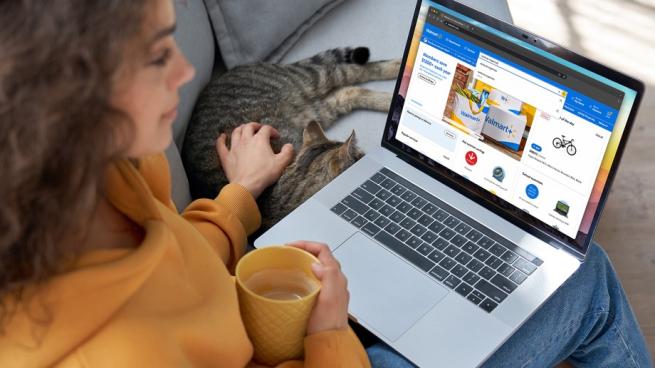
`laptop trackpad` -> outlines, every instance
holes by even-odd
[[[443,298],[447,295],[448,291],[403,259],[360,233],[356,233],[338,248],[334,254],[341,264],[344,273],[348,279],[348,286],[351,296],[349,309],[351,314],[392,341],[396,340]]]

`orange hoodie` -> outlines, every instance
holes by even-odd
[[[215,200],[203,199],[192,202],[182,215],[178,214],[170,198],[170,175],[167,162],[163,154],[142,159],[138,170],[128,161],[118,162],[109,169],[107,178],[108,198],[118,209],[145,229],[145,239],[137,249],[95,250],[82,255],[74,268],[53,278],[37,289],[29,305],[20,304],[0,338],[0,367],[244,367],[250,363],[253,351],[240,316],[235,286],[230,271],[243,253],[247,236],[259,227],[261,219],[256,203],[250,193],[238,185],[226,185]],[[351,330],[320,332],[305,338],[305,360],[286,362],[278,367],[370,367],[367,355]]]

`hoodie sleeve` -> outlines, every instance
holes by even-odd
[[[370,368],[371,366],[367,355],[361,343],[352,330],[350,328],[343,330],[332,330],[319,333],[305,337],[304,345],[305,349],[305,361],[290,361],[279,364],[276,368],[338,368],[342,367],[346,368]]]
[[[199,199],[193,202],[183,211],[182,216],[190,222],[212,245],[229,269],[233,267],[243,254],[248,236],[258,229],[261,224],[261,216],[254,197],[242,186],[235,184],[228,184],[221,191],[216,199]]]

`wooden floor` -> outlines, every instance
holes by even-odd
[[[643,30],[655,30],[655,0],[545,0],[538,2],[531,0],[508,0],[515,23],[522,27],[542,35],[642,80],[647,84],[647,92],[612,190],[595,237],[608,253],[620,277],[647,341],[652,355],[655,351],[655,34]]]

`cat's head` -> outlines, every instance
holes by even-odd
[[[357,147],[355,132],[353,131],[348,139],[344,142],[333,141],[327,138],[324,132],[318,123],[311,121],[303,131],[303,144],[295,159],[293,164],[287,169],[284,176],[297,180],[302,177],[305,185],[314,186],[319,186],[317,190],[340,174],[363,156],[363,152]]]

